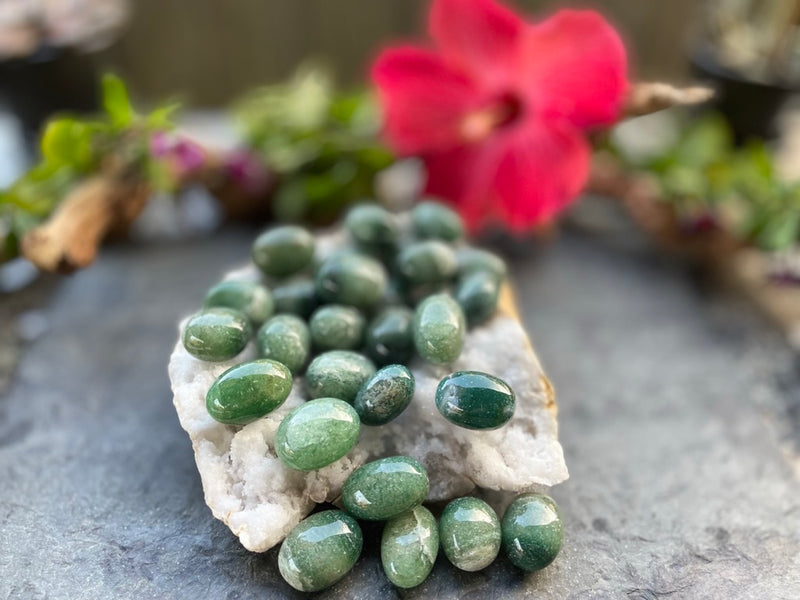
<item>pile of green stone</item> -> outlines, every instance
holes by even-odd
[[[205,361],[228,361],[241,353],[254,335],[260,359],[239,363],[221,374],[208,391],[205,404],[210,415],[221,423],[243,426],[272,412],[288,398],[295,377],[302,374],[309,400],[288,414],[277,429],[274,451],[287,468],[305,471],[320,469],[342,458],[357,444],[361,426],[381,426],[398,417],[413,400],[415,380],[407,365],[415,355],[435,365],[449,365],[460,356],[468,327],[482,323],[495,313],[507,268],[494,254],[464,245],[461,218],[447,207],[433,202],[421,202],[412,211],[410,228],[404,227],[399,217],[374,204],[352,208],[344,223],[352,245],[315,260],[315,236],[299,226],[281,226],[262,233],[253,244],[253,259],[264,275],[264,283],[230,280],[217,284],[207,294],[204,309],[190,318],[183,331],[183,345],[192,356]],[[492,563],[502,547],[513,563],[526,571],[547,567],[561,548],[562,526],[554,500],[539,494],[522,494],[511,503],[501,523],[491,506],[474,497],[457,498],[448,504],[437,521],[425,506],[429,483],[425,468],[412,457],[394,456],[370,462],[355,470],[344,483],[341,501],[345,511],[329,510],[311,515],[297,525],[284,540],[279,553],[279,570],[288,584],[301,591],[316,591],[334,584],[352,568],[362,551],[362,534],[356,519],[386,521],[380,550],[384,569],[393,584],[406,588],[421,584],[430,573],[441,545],[447,558],[457,567],[471,572]],[[460,427],[485,430],[503,427],[514,416],[515,393],[504,381],[487,373],[460,370],[441,379],[434,401],[443,418]]]

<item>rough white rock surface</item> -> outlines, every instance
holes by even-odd
[[[175,405],[182,426],[191,438],[206,500],[215,517],[225,522],[248,550],[265,551],[278,543],[319,502],[337,500],[347,475],[366,461],[394,454],[409,455],[421,461],[427,468],[431,484],[429,500],[443,500],[466,494],[476,487],[511,492],[519,492],[559,483],[569,477],[557,435],[556,411],[552,389],[513,310],[513,300],[508,293],[496,317],[469,332],[461,357],[451,366],[440,367],[417,361],[410,366],[416,380],[415,396],[409,408],[393,422],[381,427],[363,427],[357,448],[335,463],[310,474],[285,467],[274,453],[274,435],[283,416],[305,400],[302,378],[295,378],[293,390],[284,405],[266,417],[245,426],[224,425],[213,420],[205,410],[205,394],[213,382],[228,367],[256,356],[252,343],[240,356],[228,362],[210,363],[194,359],[184,348],[179,338],[168,365]],[[456,370],[482,370],[504,379],[516,391],[516,413],[506,426],[494,431],[472,431],[452,425],[438,413],[433,398],[440,378]],[[257,279],[259,275],[253,266],[229,273],[228,278]]]

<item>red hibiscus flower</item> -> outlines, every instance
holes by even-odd
[[[517,232],[548,221],[575,198],[587,179],[590,153],[585,131],[615,121],[627,90],[625,49],[616,31],[598,14],[591,11],[562,10],[541,23],[528,23],[493,0],[433,0],[428,26],[437,50],[403,46],[384,49],[373,65],[372,73],[385,114],[385,135],[398,154],[422,156],[428,172],[427,192],[444,198],[458,209],[473,230],[491,220],[501,220]]]

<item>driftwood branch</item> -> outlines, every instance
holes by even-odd
[[[675,106],[695,105],[708,101],[713,97],[714,93],[712,89],[704,86],[695,86],[683,88],[679,88],[666,83],[656,82],[640,82],[632,86],[623,108],[623,119],[652,113]]]
[[[97,175],[84,180],[68,194],[46,222],[27,233],[22,242],[22,254],[40,268],[47,271],[68,273],[88,265],[94,260],[101,242],[110,232],[124,230],[143,209],[150,192],[147,183],[103,175]]]

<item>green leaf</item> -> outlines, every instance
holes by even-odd
[[[41,140],[41,152],[45,161],[55,166],[67,166],[72,167],[79,171],[86,171],[92,166],[93,158],[92,140],[94,132],[94,125],[69,118],[60,118],[48,122]]]
[[[173,115],[180,109],[181,104],[177,102],[173,102],[156,108],[146,116],[146,122],[149,128],[162,130],[170,130],[174,128]]]
[[[8,189],[0,193],[0,205],[9,205],[36,217],[45,216],[49,213],[74,182],[78,175],[76,171],[68,166],[41,163],[35,166],[21,177]]]
[[[103,106],[110,119],[113,126],[119,129],[129,126],[134,121],[135,113],[130,102],[127,90],[124,83],[119,77],[107,73],[102,79]]]
[[[773,251],[784,249],[790,246],[797,240],[800,229],[800,212],[796,211],[775,214],[769,219],[764,227],[760,230],[755,238],[756,243],[764,249]]]
[[[721,115],[713,113],[705,117],[698,119],[687,128],[676,148],[676,160],[685,166],[702,167],[710,162],[720,160],[728,154],[732,144],[732,136],[727,122]]]

